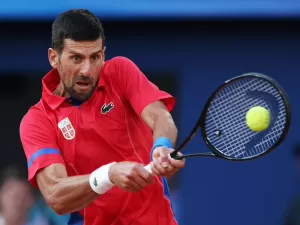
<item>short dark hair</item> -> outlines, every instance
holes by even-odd
[[[104,36],[104,31],[101,23],[98,17],[89,11],[85,9],[73,9],[65,12],[59,15],[55,20],[52,25],[52,48],[61,53],[64,47],[64,39],[70,39],[76,41],[94,41],[101,38],[104,46],[105,37]]]

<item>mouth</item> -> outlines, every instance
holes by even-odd
[[[76,86],[80,88],[81,89],[85,89],[89,88],[90,84],[89,82],[79,81],[77,83],[76,81]]]

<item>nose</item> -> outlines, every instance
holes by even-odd
[[[89,77],[90,75],[91,64],[89,60],[85,60],[82,64],[81,70],[81,74],[86,77]]]

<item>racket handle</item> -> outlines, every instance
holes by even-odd
[[[144,167],[149,173],[152,173],[151,166],[151,164],[149,164]]]

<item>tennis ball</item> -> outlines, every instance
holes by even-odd
[[[246,115],[246,123],[247,125],[252,131],[257,132],[261,132],[267,129],[270,123],[270,114],[268,110],[263,107],[259,106],[256,106],[249,109]]]

